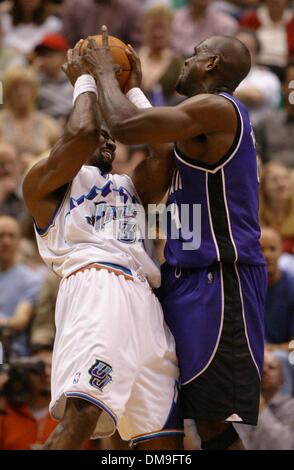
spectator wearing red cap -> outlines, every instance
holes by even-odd
[[[37,74],[39,85],[38,109],[59,120],[64,121],[68,115],[70,111],[72,103],[72,86],[69,82],[64,74],[61,70],[61,66],[65,62],[66,56],[66,51],[70,47],[65,37],[57,33],[52,33],[45,36],[41,42],[35,47],[35,54],[34,65],[37,70]]]

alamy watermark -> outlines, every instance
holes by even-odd
[[[179,205],[172,203],[167,206],[164,204],[149,204],[146,213],[141,204],[123,204],[119,201],[114,205],[107,204],[106,201],[101,201],[95,204],[95,213],[86,217],[87,223],[93,226],[94,230],[103,232],[103,238],[114,239],[127,243],[133,243],[137,241],[146,239],[153,240],[166,239],[168,235],[171,240],[180,240],[181,242],[183,251],[190,250],[198,250],[201,244],[201,204],[183,204]]]

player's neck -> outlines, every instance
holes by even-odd
[[[227,88],[228,87],[223,87],[213,86],[206,92],[212,94],[217,94],[224,93],[233,94],[233,91]]]

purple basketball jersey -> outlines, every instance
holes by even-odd
[[[246,107],[237,99],[226,93],[220,93],[225,99],[230,100],[235,109],[238,122],[237,132],[233,144],[225,156],[213,166],[190,158],[185,155],[175,146],[174,151],[176,163],[176,168],[169,193],[167,206],[172,209],[168,214],[168,230],[165,256],[167,261],[170,265],[184,268],[203,267],[209,266],[215,262],[231,263],[235,262],[256,265],[265,264],[259,242],[260,231],[258,217],[258,189],[259,185],[256,153],[253,132]],[[193,221],[195,217],[194,208],[198,203],[198,235],[196,236]],[[183,216],[184,207],[188,210],[189,218]],[[176,232],[180,236],[173,236]]]

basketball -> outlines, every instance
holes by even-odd
[[[124,91],[125,86],[128,80],[130,75],[131,67],[128,57],[125,51],[127,46],[124,42],[117,38],[113,36],[109,36],[108,40],[113,59],[116,64],[120,65],[122,70],[116,74],[121,90]],[[91,36],[96,42],[98,46],[102,46],[102,35],[94,35],[96,36]],[[83,52],[87,44],[87,40],[84,40],[81,46],[81,52]]]

